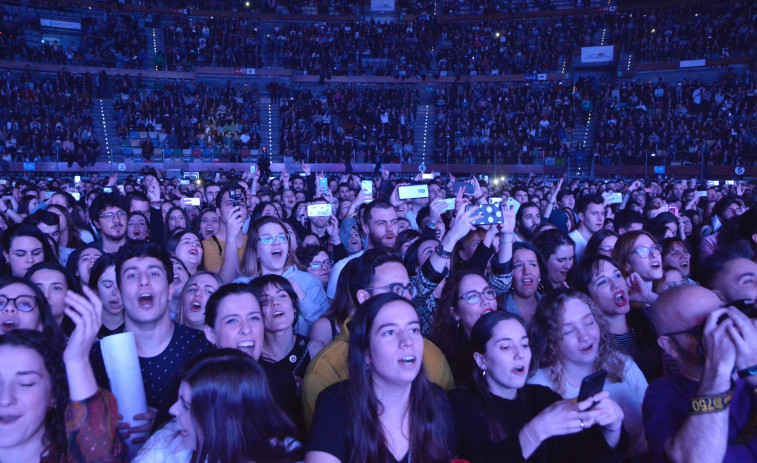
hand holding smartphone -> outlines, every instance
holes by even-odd
[[[607,374],[606,370],[602,369],[583,378],[577,401],[582,402],[597,394],[603,390],[603,389]],[[586,410],[590,410],[597,404],[595,403]]]

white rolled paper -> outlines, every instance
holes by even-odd
[[[106,371],[110,382],[111,390],[118,402],[118,411],[131,427],[147,424],[148,420],[133,420],[134,416],[148,411],[144,386],[134,336],[130,331],[118,334],[110,335],[100,340],[101,350]],[[147,435],[147,433],[132,434],[127,443],[130,449],[130,454],[135,453],[140,445],[132,445],[131,440],[136,437]]]

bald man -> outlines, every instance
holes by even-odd
[[[754,322],[733,307],[723,308],[719,296],[708,289],[697,286],[679,286],[661,293],[654,305],[652,313],[659,335],[658,344],[677,363],[680,373],[659,379],[649,385],[642,407],[646,436],[652,462],[744,462],[757,460],[757,427],[748,426],[757,410],[757,332]],[[734,367],[741,377],[732,381]]]

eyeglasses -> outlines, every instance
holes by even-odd
[[[491,300],[495,299],[496,295],[494,291],[490,288],[486,288],[481,292],[474,290],[468,292],[459,297],[459,300],[464,300],[470,304],[476,304],[480,302],[484,298]]]
[[[654,250],[658,253],[661,253],[662,249],[659,245],[653,245],[646,247],[639,247],[633,250],[638,254],[638,256],[643,259],[647,259]]]
[[[410,282],[407,286],[400,283],[391,283],[391,284],[379,287],[367,288],[366,287],[366,291],[370,291],[372,292],[378,290],[389,289],[389,291],[393,293],[403,297],[407,294],[412,298],[415,296],[415,287]]]
[[[121,219],[127,216],[127,213],[124,211],[120,211],[116,212],[110,212],[105,214],[99,215],[100,219],[108,220],[112,221],[115,218]]]
[[[289,236],[288,234],[281,234],[273,235],[269,234],[265,234],[260,236],[260,240],[262,244],[269,246],[276,242],[280,244],[284,244],[284,243],[288,242]]]
[[[37,298],[34,296],[23,295],[12,298],[5,296],[0,296],[0,311],[5,310],[10,302],[13,302],[16,309],[22,312],[30,312],[36,308],[38,303]]]
[[[322,266],[323,268],[328,269],[332,268],[333,264],[332,260],[328,260],[320,261],[312,261],[309,266],[311,269],[316,270],[320,270]]]
[[[602,246],[600,247],[599,248],[599,252],[605,255],[611,255],[614,249],[613,246]]]

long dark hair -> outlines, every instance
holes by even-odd
[[[485,377],[479,368],[473,368],[471,388],[479,402],[486,422],[489,438],[493,442],[502,442],[507,436],[506,427],[497,414],[495,405]],[[471,330],[469,349],[471,358],[474,353],[485,354],[488,342],[496,325],[503,321],[514,320],[521,324],[527,332],[525,321],[519,316],[505,311],[493,311],[485,314],[478,319]],[[529,372],[532,366],[529,365]]]
[[[191,391],[191,416],[202,437],[202,442],[198,442],[191,461],[195,463],[231,463],[296,461],[301,458],[301,449],[291,451],[291,439],[297,432],[293,423],[278,406],[272,395],[266,375],[258,363],[240,351],[226,348],[214,350],[195,357],[188,366],[182,380],[187,382]]]
[[[48,408],[45,418],[45,430],[43,437],[44,453],[49,451],[54,460],[67,454],[68,444],[65,422],[65,413],[69,400],[68,384],[62,356],[64,345],[62,338],[52,338],[47,334],[32,330],[16,329],[0,336],[0,346],[7,346],[22,347],[32,349],[42,357],[46,369],[50,375],[51,389],[51,396],[54,406]]]
[[[389,453],[379,417],[383,409],[373,389],[371,374],[366,367],[370,346],[373,321],[384,306],[395,301],[401,301],[415,308],[411,302],[393,293],[384,293],[370,298],[359,307],[350,325],[350,336],[348,356],[349,364],[349,407],[352,424],[349,434],[352,449],[349,461],[353,463],[384,463]],[[446,438],[452,432],[450,425],[442,415],[444,394],[434,388],[426,377],[425,371],[421,369],[411,386],[408,411],[410,424],[409,447],[413,454],[413,460],[424,463],[435,462],[449,462],[452,455]]]
[[[452,369],[454,378],[468,378],[472,360],[468,358],[468,337],[463,328],[453,317],[452,312],[456,308],[461,295],[460,288],[463,279],[470,275],[477,275],[486,281],[484,275],[476,269],[466,269],[453,272],[447,279],[441,297],[432,325],[429,337],[445,355]]]
[[[260,276],[250,281],[249,285],[262,308],[264,300],[264,292],[266,287],[271,286],[274,288],[284,290],[291,300],[294,312],[294,318],[292,326],[295,327],[297,323],[300,313],[299,298],[289,280],[279,275],[271,274]]]

